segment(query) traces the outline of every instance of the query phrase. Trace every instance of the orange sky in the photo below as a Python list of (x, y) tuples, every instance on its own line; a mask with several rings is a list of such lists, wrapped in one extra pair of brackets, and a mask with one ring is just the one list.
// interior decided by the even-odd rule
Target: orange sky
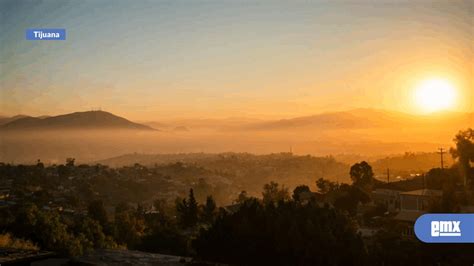
[[(474, 29), (473, 1), (420, 1), (383, 1), (371, 3), (347, 4), (327, 2), (298, 3), (274, 2), (266, 4), (220, 3), (193, 4), (173, 3), (141, 3), (131, 6), (129, 1), (119, 1), (115, 6), (96, 5), (90, 13), (92, 3), (71, 3), (59, 6), (49, 3), (38, 4), (35, 8), (13, 2), (2, 2), (0, 9), (8, 11), (0, 24), (2, 46), (0, 56), (1, 114), (51, 115), (99, 108), (136, 120), (158, 120), (181, 117), (233, 117), (237, 116), (271, 118), (290, 117), (359, 107), (387, 109), (420, 114), (420, 108), (412, 101), (413, 91), (419, 82), (432, 78), (447, 79), (456, 89), (459, 97), (452, 111), (473, 111)], [(28, 41), (24, 39), (24, 28), (39, 27), (65, 27), (69, 35), (66, 41)], [(45, 10), (55, 10), (45, 16)]]

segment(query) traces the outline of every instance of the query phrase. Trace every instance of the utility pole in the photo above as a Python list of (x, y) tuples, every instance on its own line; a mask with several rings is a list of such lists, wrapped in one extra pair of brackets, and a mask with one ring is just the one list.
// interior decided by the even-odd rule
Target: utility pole
[(388, 167), (387, 170), (387, 183), (390, 183), (390, 171)]
[(436, 153), (439, 153), (440, 155), (441, 169), (444, 169), (444, 165), (443, 156), (445, 152), (446, 151), (442, 148), (437, 149), (440, 151)]
[(425, 173), (423, 171), (422, 175), (423, 187), (423, 189), (426, 189), (426, 184)]

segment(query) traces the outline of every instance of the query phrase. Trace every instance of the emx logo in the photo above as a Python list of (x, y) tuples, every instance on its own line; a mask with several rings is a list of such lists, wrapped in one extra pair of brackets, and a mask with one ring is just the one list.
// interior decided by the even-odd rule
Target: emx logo
[(461, 221), (432, 221), (431, 224), (431, 236), (433, 237), (454, 236), (461, 236), (461, 232), (460, 225)]
[(436, 214), (426, 214), (422, 215), (416, 220), (414, 228), (415, 234), (420, 241), (427, 243), (474, 243), (474, 214), (462, 213), (452, 213)]

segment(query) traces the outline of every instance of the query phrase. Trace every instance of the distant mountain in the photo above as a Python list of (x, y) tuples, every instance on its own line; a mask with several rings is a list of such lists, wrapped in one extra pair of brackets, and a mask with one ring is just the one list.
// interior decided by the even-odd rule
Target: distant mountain
[(161, 121), (150, 121), (143, 123), (154, 128), (161, 129), (169, 131), (175, 131), (179, 127), (184, 127), (190, 131), (201, 130), (216, 130), (220, 131), (224, 130), (241, 130), (244, 125), (248, 125), (254, 123), (266, 121), (261, 119), (251, 118), (229, 117), (231, 118), (210, 118), (208, 119), (204, 118), (192, 119), (194, 118), (178, 119), (168, 119)]
[(148, 126), (132, 122), (126, 119), (104, 111), (88, 111), (86, 112), (78, 112), (56, 116), (40, 118), (34, 117), (22, 117), (6, 123), (0, 126), (0, 130), (39, 130), (74, 129), (120, 129), (143, 130), (155, 130)]
[(359, 129), (382, 128), (413, 127), (417, 127), (432, 126), (436, 125), (441, 126), (467, 126), (472, 118), (472, 113), (454, 113), (446, 112), (428, 115), (413, 115), (397, 112), (373, 109), (355, 109), (350, 111), (324, 113), (310, 116), (308, 116), (249, 124), (244, 128), (252, 130), (285, 130), (295, 128), (308, 128), (331, 129)]

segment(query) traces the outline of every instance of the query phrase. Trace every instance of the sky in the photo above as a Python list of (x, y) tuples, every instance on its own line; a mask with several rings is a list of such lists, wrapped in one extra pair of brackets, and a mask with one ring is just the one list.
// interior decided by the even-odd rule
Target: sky
[[(135, 120), (161, 120), (171, 118), (213, 118), (236, 117), (283, 118), (356, 108), (375, 108), (414, 113), (420, 112), (413, 100), (413, 89), (423, 80), (434, 78), (446, 79), (456, 88), (458, 97), (452, 111), (473, 112), (474, 85), (474, 1), (386, 1), (204, 1), (80, 0), (68, 1), (50, 0), (40, 1), (0, 0), (0, 115), (53, 115), (99, 108)], [(31, 41), (24, 39), (27, 28), (66, 28), (67, 41)]]

